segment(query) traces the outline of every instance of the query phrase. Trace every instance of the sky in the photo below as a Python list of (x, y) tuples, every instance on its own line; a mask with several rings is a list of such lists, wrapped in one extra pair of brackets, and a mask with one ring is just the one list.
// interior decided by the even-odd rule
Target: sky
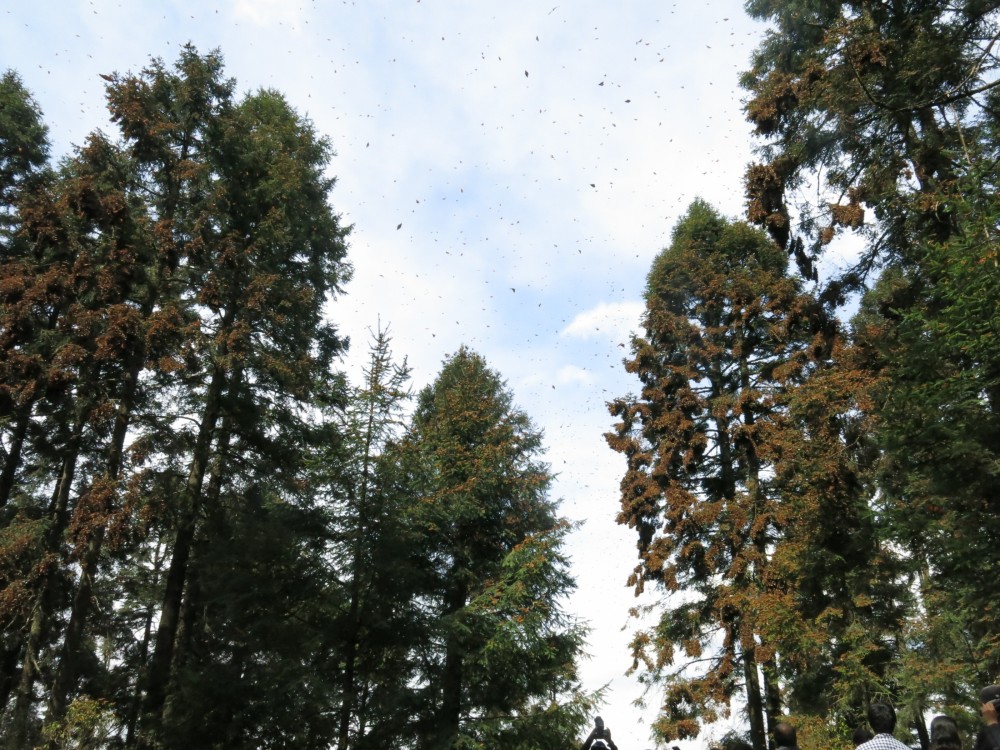
[[(353, 277), (328, 313), (353, 343), (343, 368), (358, 374), (372, 329), (388, 328), (397, 358), (407, 357), (416, 390), (433, 381), (445, 358), (467, 344), (504, 377), (517, 405), (542, 429), (562, 514), (580, 524), (566, 543), (578, 587), (564, 607), (590, 625), (589, 659), (580, 666), (585, 688), (608, 687), (601, 714), (622, 750), (655, 747), (648, 734), (657, 699), (644, 708), (634, 705), (643, 689), (627, 672), (635, 599), (625, 582), (636, 561), (635, 533), (615, 523), (624, 459), (608, 449), (602, 435), (613, 425), (605, 403), (638, 389), (623, 367), (631, 331), (638, 330), (646, 273), (693, 199), (705, 199), (723, 214), (737, 219), (744, 209), (742, 176), (754, 147), (737, 80), (765, 29), (747, 18), (740, 0), (543, 0), (311, 0), (5, 0), (0, 3), (0, 69), (16, 69), (44, 113), (56, 157), (70, 154), (94, 128), (114, 132), (106, 117), (102, 74), (138, 72), (155, 56), (171, 64), (189, 41), (203, 53), (219, 48), (240, 92), (275, 88), (333, 144), (331, 204), (352, 230), (348, 241)], [(705, 747), (706, 735), (682, 749)]]

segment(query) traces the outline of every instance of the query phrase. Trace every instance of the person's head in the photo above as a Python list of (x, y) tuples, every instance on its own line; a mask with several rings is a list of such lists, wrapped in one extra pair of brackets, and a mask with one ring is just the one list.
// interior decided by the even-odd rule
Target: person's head
[(873, 731), (877, 734), (891, 734), (895, 728), (896, 720), (895, 710), (890, 705), (883, 703), (874, 703), (869, 706), (868, 713), (868, 721)]
[(930, 730), (931, 750), (961, 750), (962, 744), (957, 724), (952, 718), (946, 715), (939, 715), (932, 720)]
[(778, 747), (795, 747), (797, 743), (797, 733), (795, 727), (786, 722), (781, 722), (775, 725), (773, 732), (774, 739)]
[(873, 738), (874, 734), (867, 726), (859, 726), (854, 731), (852, 735), (852, 742), (855, 747)]
[(598, 730), (602, 730), (604, 728), (604, 724), (603, 719), (599, 716), (598, 715), (595, 719), (595, 726)]

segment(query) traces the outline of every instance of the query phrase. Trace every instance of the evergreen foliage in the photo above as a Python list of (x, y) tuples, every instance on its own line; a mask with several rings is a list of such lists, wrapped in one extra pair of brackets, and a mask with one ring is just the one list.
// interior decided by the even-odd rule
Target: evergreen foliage
[[(973, 706), (977, 689), (998, 679), (995, 592), (982, 566), (996, 548), (997, 406), (994, 330), (1000, 290), (996, 260), (997, 58), (994, 51), (1000, 16), (993, 3), (920, 1), (904, 3), (750, 2), (749, 13), (774, 24), (742, 81), (751, 93), (746, 112), (761, 139), (760, 160), (747, 174), (749, 215), (794, 255), (803, 274), (817, 278), (815, 262), (840, 228), (853, 228), (865, 241), (855, 266), (821, 284), (821, 299), (833, 306), (843, 303), (849, 290), (861, 293), (860, 310), (853, 321), (851, 342), (829, 374), (840, 382), (858, 376), (868, 394), (852, 407), (858, 443), (870, 446), (868, 508), (882, 547), (898, 550), (897, 577), (914, 597), (896, 639), (889, 664), (869, 687), (896, 701), (925, 742), (922, 713), (933, 707)], [(807, 183), (818, 186), (821, 203), (804, 201), (796, 188)]]
[(547, 496), (551, 475), (539, 458), (542, 438), (525, 413), (514, 406), (510, 390), (478, 354), (464, 348), (448, 359), (434, 383), (421, 391), (410, 428), (401, 448), (410, 482), (408, 519), (418, 537), (424, 578), (419, 603), (430, 615), (418, 672), (417, 748), (564, 747), (573, 740), (591, 702), (578, 685), (575, 669), (585, 631), (562, 612), (560, 601), (574, 586), (560, 547), (569, 524), (556, 515), (555, 503)]
[[(113, 135), (97, 131), (53, 164), (40, 108), (13, 70), (0, 76), (0, 739), (7, 748), (335, 747), (339, 750), (553, 750), (573, 744), (600, 695), (583, 690), (576, 671), (587, 629), (562, 609), (575, 584), (563, 546), (574, 525), (559, 516), (538, 431), (482, 356), (462, 347), (410, 404), (409, 368), (394, 358), (387, 330), (376, 330), (360, 383), (338, 370), (347, 342), (330, 317), (350, 275), (346, 227), (330, 206), (332, 145), (275, 90), (239, 94), (219, 55), (187, 46), (175, 61), (105, 78)], [(749, 0), (749, 15), (772, 25), (742, 78), (760, 159), (746, 171), (747, 223), (730, 221), (700, 200), (692, 204), (648, 272), (642, 328), (625, 363), (641, 391), (612, 401), (609, 446), (625, 458), (618, 521), (636, 531), (639, 556), (628, 585), (648, 594), (650, 624), (633, 637), (633, 669), (660, 698), (653, 731), (660, 741), (689, 738), (741, 706), (756, 750), (779, 720), (793, 719), (804, 749), (841, 747), (875, 698), (897, 704), (902, 737), (912, 728), (928, 750), (924, 715), (939, 708), (970, 724), (978, 688), (1000, 681), (1000, 620), (993, 563), (1000, 540), (1000, 210), (997, 205), (1000, 10), (992, 2)], [(821, 258), (846, 230), (862, 247), (852, 265), (820, 279)]]
[[(800, 278), (817, 284), (816, 301), (783, 307), (787, 321), (800, 324), (797, 355), (778, 365), (768, 425), (752, 443), (765, 471), (770, 502), (754, 610), (762, 614), (748, 642), (762, 662), (758, 675), (799, 723), (803, 748), (843, 742), (875, 698), (897, 703), (903, 733), (912, 727), (926, 749), (925, 714), (933, 708), (967, 714), (979, 686), (998, 681), (996, 605), (989, 569), (997, 544), (995, 311), (1000, 308), (996, 253), (997, 57), (994, 51), (1000, 20), (995, 4), (936, 2), (753, 2), (746, 4), (751, 16), (772, 24), (741, 81), (751, 94), (745, 110), (758, 135), (758, 161), (746, 173), (748, 220), (767, 229), (776, 246), (794, 259)], [(716, 715), (708, 698), (726, 699), (731, 665), (715, 662), (705, 678), (718, 684), (714, 695), (692, 676), (706, 644), (690, 641), (706, 601), (705, 586), (725, 585), (729, 561), (703, 540), (718, 537), (715, 476), (724, 441), (701, 427), (725, 411), (706, 409), (700, 390), (712, 385), (711, 370), (694, 368), (707, 338), (694, 309), (666, 319), (656, 308), (681, 299), (690, 279), (712, 281), (714, 266), (672, 276), (656, 299), (655, 279), (685, 236), (702, 207), (693, 207), (651, 270), (644, 337), (636, 339), (628, 367), (644, 383), (641, 396), (612, 402), (612, 412), (622, 419), (608, 439), (627, 459), (620, 521), (638, 528), (641, 562), (632, 583), (655, 579), (677, 593), (663, 605), (660, 627), (636, 640), (652, 683), (666, 685), (663, 736), (689, 736)], [(819, 259), (843, 229), (856, 233), (864, 243), (854, 263), (827, 280), (819, 277)], [(860, 299), (860, 309), (847, 332), (835, 317), (849, 300)], [(757, 744), (752, 690), (747, 700), (753, 741)], [(739, 399), (736, 383), (723, 383), (716, 392)], [(725, 270), (724, 283), (739, 284), (741, 271)], [(691, 527), (676, 509), (698, 509)], [(738, 538), (746, 546), (755, 536), (746, 530)], [(714, 640), (725, 649), (735, 638)]]
[[(5, 747), (292, 747), (297, 748), (562, 747), (575, 735), (593, 701), (580, 692), (574, 673), (584, 631), (561, 612), (559, 600), (574, 586), (561, 547), (568, 528), (547, 496), (549, 473), (539, 459), (541, 437), (481, 359), (464, 351), (422, 398), (414, 423), (406, 429), (408, 367), (394, 363), (385, 330), (376, 332), (363, 384), (353, 386), (336, 367), (347, 344), (327, 312), (349, 277), (345, 228), (329, 205), (331, 145), (274, 90), (237, 96), (218, 53), (202, 55), (189, 45), (171, 67), (156, 59), (138, 74), (108, 75), (107, 98), (117, 137), (96, 132), (57, 168), (51, 167), (40, 111), (13, 72), (0, 80), (0, 348), (0, 623), (0, 739)], [(457, 706), (457, 724), (437, 721), (444, 704)]]
[(674, 228), (671, 245), (655, 259), (647, 281), (644, 336), (634, 338), (626, 368), (637, 375), (643, 386), (640, 395), (611, 402), (610, 411), (621, 420), (607, 437), (611, 448), (625, 455), (628, 467), (622, 483), (622, 509), (617, 520), (638, 530), (641, 562), (630, 580), (639, 593), (653, 580), (668, 594), (655, 628), (638, 633), (633, 643), (635, 666), (644, 665), (644, 680), (664, 686), (664, 702), (654, 731), (666, 739), (697, 736), (701, 723), (726, 715), (737, 690), (745, 697), (754, 748), (766, 748), (765, 702), (773, 725), (778, 703), (773, 640), (764, 636), (774, 612), (762, 604), (771, 594), (771, 561), (785, 525), (782, 499), (774, 485), (774, 458), (768, 446), (786, 418), (787, 385), (801, 378), (807, 364), (808, 312), (815, 306), (786, 272), (786, 255), (761, 233), (742, 223), (730, 223), (698, 200)]

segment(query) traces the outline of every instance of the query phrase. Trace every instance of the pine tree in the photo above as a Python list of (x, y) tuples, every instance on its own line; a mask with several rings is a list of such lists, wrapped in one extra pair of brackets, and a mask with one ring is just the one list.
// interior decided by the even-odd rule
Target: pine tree
[(1000, 653), (995, 637), (999, 613), (994, 604), (993, 587), (980, 566), (1000, 539), (995, 500), (998, 487), (997, 456), (1000, 452), (1000, 370), (994, 345), (1000, 287), (996, 258), (1000, 241), (996, 234), (994, 199), (978, 196), (974, 185), (956, 206), (962, 229), (945, 243), (922, 242), (919, 262), (888, 269), (865, 299), (855, 322), (858, 343), (872, 369), (880, 370), (878, 434), (882, 448), (881, 485), (885, 502), (884, 517), (895, 539), (911, 553), (912, 573), (923, 598), (918, 627), (927, 636), (908, 639), (918, 655), (949, 667), (928, 675), (911, 659), (906, 670), (922, 672), (921, 679), (908, 682), (914, 689), (914, 700), (927, 701), (937, 695), (959, 704), (972, 699), (978, 689), (1000, 666)]
[(836, 325), (833, 330), (817, 334), (811, 347), (808, 376), (788, 391), (786, 419), (769, 440), (768, 453), (773, 462), (775, 487), (781, 498), (777, 516), (780, 538), (773, 548), (768, 574), (767, 597), (763, 601), (762, 640), (775, 650), (785, 706), (802, 721), (800, 739), (813, 745), (838, 741), (864, 721), (868, 702), (886, 695), (893, 685), (902, 644), (900, 634), (911, 611), (907, 568), (885, 524), (878, 523), (879, 461), (874, 412), (880, 381), (868, 368), (865, 356), (849, 343), (848, 336)]
[[(751, 16), (774, 25), (756, 51), (742, 84), (751, 92), (746, 114), (763, 142), (759, 150), (763, 161), (750, 167), (747, 176), (750, 221), (766, 226), (779, 243), (794, 253), (806, 278), (814, 274), (813, 262), (838, 229), (849, 228), (864, 232), (867, 246), (856, 264), (826, 289), (829, 301), (836, 302), (845, 290), (855, 290), (885, 261), (905, 252), (919, 236), (944, 242), (957, 228), (951, 200), (958, 195), (956, 181), (971, 159), (988, 163), (997, 149), (989, 134), (995, 129), (996, 61), (989, 48), (1000, 18), (993, 4), (973, 2), (957, 5), (939, 0), (888, 3), (859, 0), (852, 2), (782, 2), (755, 0), (746, 6)], [(812, 178), (818, 181), (819, 204), (798, 197), (796, 189)]]
[[(900, 3), (778, 3), (765, 0), (747, 5), (751, 15), (774, 24), (743, 80), (751, 94), (746, 113), (761, 137), (760, 162), (748, 171), (749, 214), (795, 255), (804, 274), (814, 273), (813, 263), (840, 227), (860, 231), (865, 243), (856, 265), (827, 284), (823, 299), (838, 306), (850, 290), (865, 294), (855, 328), (857, 358), (877, 396), (864, 415), (869, 441), (880, 449), (878, 489), (871, 508), (880, 525), (876, 534), (904, 550), (919, 601), (895, 663), (909, 676), (892, 679), (922, 727), (921, 709), (938, 695), (958, 700), (997, 671), (996, 616), (991, 588), (976, 565), (996, 542), (997, 381), (992, 328), (998, 303), (995, 219), (997, 136), (997, 58), (991, 51), (1000, 23), (995, 3), (952, 4), (934, 0)], [(823, 199), (819, 206), (798, 198), (797, 187), (814, 180)], [(949, 666), (940, 670), (918, 668), (919, 655)]]
[[(14, 174), (16, 201), (3, 215), (18, 219), (18, 234), (4, 235), (0, 312), (5, 382), (0, 397), (21, 411), (4, 424), (3, 615), (3, 686), (7, 740), (20, 747), (40, 738), (38, 703), (46, 705), (45, 736), (64, 737), (87, 716), (109, 717), (130, 747), (183, 738), (193, 725), (183, 697), (215, 695), (210, 731), (225, 743), (254, 744), (263, 736), (305, 747), (327, 746), (333, 725), (323, 715), (332, 690), (317, 661), (328, 602), (323, 540), (329, 536), (330, 518), (307, 483), (307, 462), (331, 432), (313, 418), (315, 406), (343, 402), (343, 384), (332, 368), (345, 343), (325, 317), (325, 307), (346, 277), (344, 230), (329, 206), (328, 143), (274, 91), (261, 91), (235, 102), (218, 53), (202, 56), (189, 46), (172, 70), (156, 60), (138, 76), (110, 76), (107, 100), (123, 138), (118, 144), (97, 133), (54, 175), (35, 182)], [(189, 667), (197, 659), (219, 664), (226, 654), (248, 679), (229, 694)], [(243, 588), (226, 589), (225, 570), (249, 566), (255, 542), (269, 566)], [(224, 698), (239, 695), (257, 707), (258, 722), (248, 722)], [(233, 605), (237, 596), (258, 597), (260, 613)], [(267, 547), (268, 528), (282, 545)]]
[(20, 234), (22, 225), (19, 207), (25, 194), (39, 187), (46, 177), (48, 150), (47, 131), (38, 107), (16, 73), (7, 70), (0, 79), (0, 281), (0, 441), (0, 535), (6, 563), (0, 573), (4, 595), (0, 613), (5, 625), (0, 650), (0, 708), (6, 707), (14, 686), (22, 645), (18, 632), (24, 625), (37, 571), (33, 571), (41, 536), (37, 514), (18, 517), (7, 506), (19, 481), (27, 480), (25, 450), (31, 451), (34, 405), (46, 390), (40, 379), (45, 367), (45, 353), (36, 347), (38, 332), (49, 326), (34, 303), (25, 300), (25, 293), (35, 286), (37, 267), (31, 260), (21, 259), (29, 253)]
[(420, 393), (412, 424), (401, 450), (407, 463), (412, 498), (408, 516), (422, 555), (426, 580), (418, 605), (432, 613), (428, 643), (418, 660), (420, 705), (416, 728), (418, 748), (565, 747), (584, 720), (585, 697), (578, 690), (574, 665), (584, 636), (580, 626), (562, 612), (559, 601), (573, 586), (560, 546), (566, 527), (547, 495), (551, 477), (546, 466), (540, 462), (541, 436), (524, 413), (513, 405), (511, 392), (480, 356), (464, 348), (446, 360), (435, 382)]
[(7, 383), (31, 393), (22, 413), (29, 425), (27, 451), (35, 463), (33, 482), (22, 474), (12, 525), (18, 527), (23, 519), (45, 517), (46, 530), (34, 563), (47, 571), (34, 588), (28, 636), (22, 646), (18, 694), (13, 721), (15, 742), (25, 741), (38, 668), (51, 665), (52, 655), (42, 653), (52, 645), (56, 612), (65, 606), (66, 587), (71, 583), (83, 537), (92, 526), (108, 520), (101, 502), (106, 488), (95, 481), (94, 467), (105, 447), (107, 434), (121, 393), (121, 363), (138, 342), (140, 324), (130, 294), (139, 259), (133, 244), (139, 231), (127, 199), (109, 183), (109, 176), (122, 166), (96, 136), (48, 182), (21, 198), (23, 251), (12, 255), (5, 269), (12, 280), (5, 297), (5, 318), (10, 334), (4, 343), (15, 353), (7, 362), (33, 363)]
[(404, 432), (404, 407), (411, 396), (408, 365), (393, 360), (388, 330), (380, 328), (372, 334), (368, 363), (363, 372), (363, 382), (352, 388), (345, 408), (331, 411), (329, 421), (333, 431), (330, 449), (321, 455), (316, 477), (328, 488), (329, 502), (335, 516), (332, 558), (340, 608), (328, 624), (330, 670), (336, 672), (339, 680), (337, 742), (338, 749), (393, 746), (405, 736), (409, 682), (416, 672), (411, 655), (419, 643), (420, 632), (412, 558), (403, 530), (404, 500), (391, 450)]
[[(664, 739), (695, 737), (702, 721), (710, 722), (727, 712), (735, 691), (744, 691), (753, 744), (759, 750), (766, 746), (765, 706), (773, 724), (780, 701), (774, 670), (774, 644), (761, 641), (768, 614), (759, 604), (765, 599), (772, 552), (780, 537), (782, 501), (775, 485), (768, 445), (785, 420), (788, 385), (803, 377), (813, 304), (787, 272), (785, 254), (764, 235), (742, 223), (729, 223), (703, 202), (694, 202), (673, 232), (671, 245), (656, 258), (647, 280), (645, 336), (633, 339), (633, 356), (625, 365), (643, 383), (640, 396), (617, 399), (608, 408), (621, 420), (607, 436), (610, 447), (627, 457), (618, 521), (638, 531), (640, 560), (629, 582), (641, 593), (649, 580), (667, 592), (656, 628), (634, 637), (635, 668), (645, 665), (644, 680), (665, 687), (664, 702), (653, 730)], [(707, 665), (695, 674), (689, 669), (692, 663)]]
[(23, 192), (31, 187), (42, 174), (48, 163), (49, 146), (47, 132), (40, 109), (24, 86), (16, 72), (8, 69), (0, 78), (0, 251), (6, 252), (16, 233), (17, 221), (16, 207)]
[[(191, 432), (186, 487), (175, 501), (176, 529), (166, 577), (157, 633), (145, 682), (144, 710), (148, 736), (155, 735), (166, 705), (175, 662), (183, 662), (181, 630), (186, 610), (197, 614), (197, 602), (185, 598), (197, 593), (198, 560), (192, 558), (202, 530), (201, 518), (213, 515), (216, 499), (230, 493), (240, 498), (257, 479), (293, 498), (303, 481), (307, 446), (315, 439), (303, 409), (319, 400), (339, 398), (339, 379), (333, 376), (330, 366), (344, 344), (324, 316), (323, 307), (338, 290), (346, 270), (343, 264), (345, 233), (326, 201), (333, 181), (322, 174), (329, 157), (329, 145), (274, 91), (261, 91), (234, 105), (222, 104), (218, 117), (206, 127), (205, 171), (215, 177), (205, 198), (205, 213), (187, 218), (188, 283), (197, 325), (189, 344), (192, 361), (178, 396), (184, 409), (197, 416), (197, 432)], [(191, 61), (183, 57), (178, 78), (155, 68), (148, 72), (150, 90), (157, 92), (162, 83), (192, 85), (202, 81), (182, 68)], [(219, 62), (209, 57), (202, 65), (218, 79)]]

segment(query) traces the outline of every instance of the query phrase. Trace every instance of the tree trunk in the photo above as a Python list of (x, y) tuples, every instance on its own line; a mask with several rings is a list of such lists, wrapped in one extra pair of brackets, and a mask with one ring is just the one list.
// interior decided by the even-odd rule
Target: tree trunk
[(0, 663), (0, 714), (6, 709), (14, 688), (17, 666), (20, 662), (24, 646), (23, 640), (14, 638), (8, 634), (4, 639), (4, 648)]
[[(341, 703), (338, 733), (338, 750), (348, 750), (350, 723), (356, 702), (356, 665), (361, 627), (360, 616), (362, 588), (361, 579), (363, 574), (362, 557), (369, 522), (368, 503), (368, 490), (370, 482), (371, 461), (375, 416), (375, 401), (373, 396), (369, 403), (360, 486), (356, 500), (358, 516), (358, 526), (355, 532), (352, 561), (351, 601), (348, 616), (349, 627), (341, 689)], [(373, 368), (372, 381), (377, 385), (378, 371)]]
[(917, 717), (914, 722), (914, 727), (916, 728), (922, 750), (929, 750), (930, 746), (930, 739), (925, 722), (921, 719), (925, 714), (926, 710), (924, 706), (920, 706), (920, 709), (917, 713)]
[[(135, 747), (137, 726), (142, 700), (142, 679), (136, 679), (132, 698), (126, 721), (126, 738), (125, 747), (130, 748)], [(147, 609), (140, 649), (139, 658), (136, 665), (136, 673), (142, 673), (145, 669), (147, 664), (150, 644), (152, 640), (152, 626), (154, 614), (154, 609), (151, 604)], [(157, 544), (153, 565), (154, 583), (158, 582), (163, 560), (161, 553), (162, 549), (161, 545)]]
[(2, 473), (0, 473), (0, 508), (4, 507), (9, 501), (14, 484), (16, 472), (20, 465), (21, 455), (23, 444), (30, 422), (31, 404), (29, 403), (19, 413), (11, 435), (10, 445), (5, 458)]
[[(438, 737), (435, 747), (443, 750), (450, 747), (459, 733), (462, 703), (463, 677), (463, 650), (461, 641), (454, 629), (447, 637), (444, 668), (442, 674), (442, 699), (438, 727)], [(457, 617), (467, 603), (467, 591), (465, 585), (454, 580), (446, 600), (446, 617)], [(452, 569), (452, 578), (456, 577), (460, 574), (457, 563)]]
[(763, 676), (763, 687), (768, 733), (773, 733), (775, 725), (781, 721), (782, 714), (780, 689), (777, 677), (777, 671), (775, 662), (776, 656), (761, 665)]
[(78, 460), (84, 421), (82, 415), (77, 421), (67, 446), (57, 484), (54, 491), (50, 513), (52, 524), (46, 535), (45, 554), (55, 558), (44, 563), (48, 568), (41, 581), (39, 591), (33, 609), (22, 662), (12, 721), (12, 746), (18, 748), (27, 746), (34, 695), (34, 686), (39, 671), (37, 661), (54, 606), (55, 586), (60, 569), (58, 562), (58, 550), (68, 519), (68, 502)]
[[(761, 750), (766, 750), (768, 734), (780, 720), (780, 697), (773, 658), (759, 665), (763, 678), (763, 691), (758, 678), (758, 665), (753, 646), (748, 653), (752, 660), (752, 669), (754, 680), (753, 690), (756, 704), (748, 699), (752, 737), (761, 736)], [(748, 439), (743, 453), (747, 468), (747, 489), (751, 502), (751, 525), (755, 524), (760, 514), (767, 512), (766, 501), (761, 485), (761, 462), (752, 439)], [(759, 590), (768, 561), (765, 529), (755, 535), (753, 542), (757, 558), (750, 570), (750, 584)], [(752, 386), (750, 368), (744, 357), (740, 362), (740, 387), (742, 392), (749, 392)], [(756, 422), (752, 411), (745, 411), (742, 422), (751, 436)], [(748, 697), (751, 684), (748, 679)], [(756, 628), (754, 628), (754, 643), (756, 639)], [(767, 721), (766, 728), (764, 723), (765, 713)], [(746, 349), (758, 348), (754, 346)]]
[(755, 648), (753, 643), (742, 645), (745, 679), (745, 686), (747, 702), (747, 711), (750, 729), (751, 744), (755, 750), (767, 750), (767, 733), (764, 725), (763, 704), (757, 663), (754, 652)]
[[(81, 572), (72, 604), (71, 614), (50, 696), (47, 717), (47, 721), (60, 721), (65, 714), (69, 694), (75, 684), (78, 662), (83, 638), (92, 600), (93, 582), (96, 575), (106, 527), (102, 523), (92, 533), (81, 561)], [(124, 454), (124, 446), (138, 387), (138, 379), (142, 364), (141, 357), (134, 356), (128, 374), (116, 416), (107, 457), (104, 477), (107, 482), (117, 482), (120, 477)]]
[(221, 409), (221, 398), (225, 377), (221, 366), (216, 366), (206, 395), (204, 411), (180, 508), (180, 515), (161, 604), (160, 618), (155, 640), (154, 650), (146, 677), (146, 694), (143, 708), (144, 728), (139, 741), (140, 747), (151, 746), (152, 738), (160, 724), (171, 671), (189, 559), (196, 531), (203, 485), (210, 456), (210, 451)]
[(358, 633), (357, 620), (359, 608), (359, 597), (356, 578), (352, 583), (350, 608), (349, 613), (349, 630), (346, 647), (345, 662), (341, 683), (341, 700), (337, 746), (338, 750), (347, 750), (349, 741), (349, 731), (351, 717), (354, 711), (355, 701), (355, 676), (357, 656), (357, 645)]
[[(193, 543), (187, 574), (187, 582), (183, 596), (175, 643), (175, 651), (171, 667), (174, 672), (188, 662), (195, 648), (194, 639), (203, 605), (199, 552), (219, 534), (225, 531), (223, 527), (225, 520), (218, 511), (222, 487), (223, 469), (231, 440), (233, 419), (228, 415), (222, 419), (207, 486), (203, 494), (202, 506), (210, 509), (206, 521), (200, 525)], [(163, 706), (163, 722), (169, 724), (172, 706), (169, 702)], [(230, 392), (240, 380), (241, 372), (237, 367), (231, 379)]]

